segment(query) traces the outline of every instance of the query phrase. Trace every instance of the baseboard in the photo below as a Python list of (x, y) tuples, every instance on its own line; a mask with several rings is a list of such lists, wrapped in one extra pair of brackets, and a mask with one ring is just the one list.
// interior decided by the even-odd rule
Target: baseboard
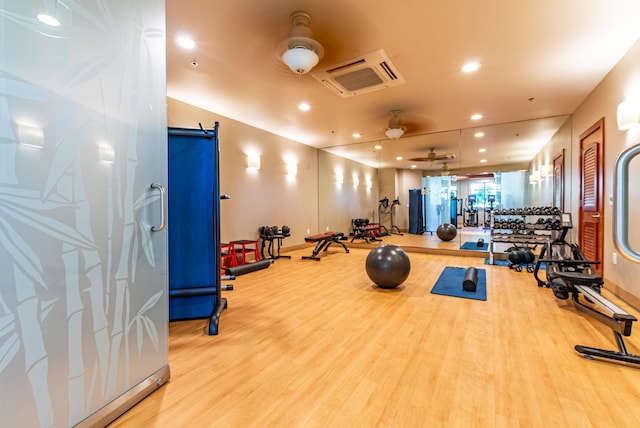
[(604, 288), (613, 294), (618, 298), (633, 308), (636, 313), (640, 313), (640, 298), (630, 293), (624, 289), (609, 281), (605, 280)]
[(299, 245), (295, 245), (283, 247), (282, 246), (281, 251), (283, 253), (293, 251), (301, 249), (309, 248), (310, 246), (310, 244), (297, 244)]
[(169, 365), (166, 365), (124, 393), (74, 426), (75, 427), (102, 427), (106, 426), (150, 394), (166, 383), (170, 377)]

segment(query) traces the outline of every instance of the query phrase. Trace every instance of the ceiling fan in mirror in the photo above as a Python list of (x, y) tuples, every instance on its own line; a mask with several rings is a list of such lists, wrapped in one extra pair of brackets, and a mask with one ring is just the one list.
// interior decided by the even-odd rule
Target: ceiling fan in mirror
[(443, 162), (440, 176), (449, 176), (450, 172), (449, 168), (447, 164), (447, 162)]
[[(456, 155), (452, 153), (442, 154), (436, 153), (435, 148), (431, 147), (425, 157), (420, 157), (410, 158), (411, 161), (420, 162), (430, 162), (432, 163), (436, 161), (448, 161), (456, 159)], [(446, 162), (443, 164), (446, 165)]]

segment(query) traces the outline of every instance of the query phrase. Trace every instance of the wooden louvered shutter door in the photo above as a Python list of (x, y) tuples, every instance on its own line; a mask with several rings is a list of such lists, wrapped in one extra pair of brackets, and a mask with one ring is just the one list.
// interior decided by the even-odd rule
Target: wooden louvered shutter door
[[(579, 244), (586, 258), (590, 260), (597, 260), (603, 262), (603, 234), (602, 227), (604, 223), (602, 218), (603, 160), (603, 119), (581, 136), (581, 159), (580, 163), (581, 169), (580, 173), (581, 183), (579, 235)], [(602, 274), (602, 263), (595, 270)]]

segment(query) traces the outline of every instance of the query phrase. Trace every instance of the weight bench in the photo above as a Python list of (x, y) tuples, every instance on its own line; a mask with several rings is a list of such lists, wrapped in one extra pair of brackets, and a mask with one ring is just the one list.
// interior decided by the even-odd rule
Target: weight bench
[(344, 249), (346, 253), (349, 253), (349, 250), (343, 242), (341, 242), (345, 234), (341, 232), (327, 232), (325, 233), (305, 237), (305, 242), (310, 243), (315, 243), (316, 245), (313, 251), (311, 256), (302, 256), (302, 259), (310, 259), (318, 261), (321, 259), (317, 255), (322, 251), (326, 252), (330, 245), (334, 243), (340, 244)]

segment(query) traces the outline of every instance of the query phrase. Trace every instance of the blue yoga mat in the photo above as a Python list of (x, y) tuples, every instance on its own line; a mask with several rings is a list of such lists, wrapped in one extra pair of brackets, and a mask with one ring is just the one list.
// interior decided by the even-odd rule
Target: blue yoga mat
[(466, 268), (460, 267), (445, 267), (431, 291), (432, 294), (437, 294), (479, 300), (487, 300), (486, 289), (486, 269), (477, 268), (478, 272), (478, 277), (476, 287), (476, 291), (472, 292), (464, 290), (462, 284), (466, 270)]
[(461, 247), (462, 250), (470, 250), (487, 251), (488, 249), (488, 244), (489, 243), (485, 242), (482, 247), (478, 247), (476, 242), (465, 242)]

